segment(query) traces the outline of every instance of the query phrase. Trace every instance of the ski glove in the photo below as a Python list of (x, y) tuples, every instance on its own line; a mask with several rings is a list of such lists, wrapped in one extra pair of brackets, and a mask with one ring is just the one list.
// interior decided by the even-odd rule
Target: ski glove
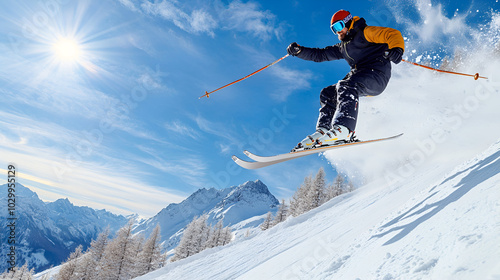
[(292, 56), (296, 56), (297, 55), (301, 52), (303, 47), (299, 45), (295, 42), (294, 42), (290, 44), (287, 49), (287, 53)]
[(396, 47), (386, 51), (386, 52), (384, 57), (389, 60), (396, 64), (398, 64), (401, 62), (404, 51), (402, 48)]

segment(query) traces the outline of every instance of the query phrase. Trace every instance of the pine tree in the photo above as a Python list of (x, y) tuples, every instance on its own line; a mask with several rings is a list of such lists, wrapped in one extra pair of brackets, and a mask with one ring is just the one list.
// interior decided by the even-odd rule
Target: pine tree
[(318, 171), (308, 190), (307, 195), (306, 211), (307, 211), (311, 210), (320, 206), (324, 200), (325, 186), (325, 179), (326, 175), (324, 169), (321, 167)]
[(218, 246), (219, 243), (222, 237), (223, 229), (223, 220), (219, 220), (219, 222), (211, 229), (209, 237), (206, 244), (205, 243), (205, 248), (212, 248)]
[(24, 280), (33, 280), (34, 278), (34, 269), (33, 267), (30, 271), (28, 268), (28, 264), (26, 263), (21, 267), (15, 267), (13, 270), (4, 272), (5, 273), (0, 274), (0, 279), (5, 279)]
[(233, 239), (232, 229), (229, 227), (225, 227), (222, 232), (222, 237), (218, 245), (219, 246), (224, 246), (230, 243)]
[(159, 268), (164, 261), (162, 258), (165, 256), (160, 252), (162, 251), (161, 240), (161, 232), (160, 227), (158, 224), (154, 229), (147, 241), (145, 242), (143, 247), (141, 251), (138, 255), (138, 262), (136, 270), (135, 276), (143, 275)]
[(284, 199), (283, 199), (279, 207), (275, 217), (273, 221), (272, 220), (272, 225), (274, 226), (281, 222), (285, 221), (288, 215), (288, 205), (286, 205), (286, 203)]
[(133, 225), (133, 220), (130, 220), (129, 223), (118, 231), (116, 238), (109, 242), (105, 249), (103, 257), (101, 260), (102, 263), (99, 275), (99, 279), (108, 280), (115, 280), (130, 279), (134, 274), (135, 263), (137, 258), (138, 240), (132, 233)]
[(194, 249), (195, 237), (197, 230), (198, 222), (197, 224), (198, 217), (194, 217), (193, 219), (187, 226), (178, 245), (175, 250), (175, 254), (171, 261), (175, 261), (186, 258), (194, 254)]
[[(217, 226), (213, 228), (207, 224), (208, 215), (204, 215), (200, 217), (195, 217), (185, 229), (179, 245), (176, 247), (174, 257), (170, 260), (173, 262), (193, 255), (198, 253), (211, 246), (222, 246), (231, 242), (233, 236), (230, 228), (228, 227), (222, 229), (220, 234), (216, 232), (218, 228), (222, 228), (222, 221), (219, 222)], [(216, 237), (217, 235), (221, 236)]]
[(349, 181), (345, 187), (344, 192), (347, 193), (351, 192), (355, 190), (354, 184), (350, 181)]
[(265, 230), (269, 229), (272, 225), (271, 226), (272, 222), (272, 213), (270, 212), (268, 212), (266, 218), (262, 224), (260, 226), (261, 230), (265, 231)]
[(303, 183), (294, 194), (291, 200), (290, 205), (290, 214), (294, 216), (295, 217), (300, 215), (308, 211), (309, 210), (307, 204), (307, 195), (311, 185), (312, 185), (312, 180), (311, 176), (309, 176), (305, 178)]
[(70, 254), (69, 258), (67, 260), (62, 266), (55, 278), (57, 280), (70, 280), (76, 278), (77, 278), (77, 272), (79, 263), (79, 259), (82, 255), (82, 245), (81, 245), (76, 248), (74, 252)]
[(80, 267), (81, 269), (81, 279), (90, 280), (100, 280), (98, 273), (102, 268), (101, 258), (102, 259), (107, 245), (109, 241), (109, 227), (102, 232), (98, 235), (97, 239), (92, 241), (90, 246), (86, 253), (82, 258)]
[(71, 280), (86, 280), (91, 278), (88, 275), (89, 272), (91, 272), (91, 268), (90, 268), (92, 261), (91, 262), (92, 257), (88, 249), (83, 255), (78, 258), (78, 264), (74, 273), (74, 274), (71, 278)]
[(328, 200), (329, 200), (340, 195), (344, 192), (343, 189), (344, 189), (345, 181), (343, 175), (339, 174), (338, 174), (333, 183), (333, 184), (328, 187), (327, 192), (327, 196)]
[(195, 233), (195, 237), (192, 250), (193, 254), (194, 254), (198, 253), (202, 251), (206, 248), (206, 244), (208, 240), (210, 233), (211, 229), (209, 225), (207, 224), (208, 216), (209, 215), (202, 215), (196, 222)]

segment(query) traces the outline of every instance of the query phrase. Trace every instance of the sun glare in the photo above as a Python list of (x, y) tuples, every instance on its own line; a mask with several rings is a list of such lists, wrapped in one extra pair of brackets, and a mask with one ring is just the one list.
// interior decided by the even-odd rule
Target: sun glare
[(56, 58), (62, 62), (76, 62), (79, 58), (81, 54), (81, 50), (79, 45), (74, 39), (68, 38), (61, 38), (55, 43), (54, 44), (52, 49)]

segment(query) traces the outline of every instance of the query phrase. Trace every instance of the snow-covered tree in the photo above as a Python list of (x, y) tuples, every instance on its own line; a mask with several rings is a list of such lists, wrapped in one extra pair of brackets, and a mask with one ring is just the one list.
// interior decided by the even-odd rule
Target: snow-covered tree
[(109, 242), (105, 249), (104, 254), (101, 260), (101, 269), (99, 273), (99, 279), (108, 280), (116, 280), (129, 279), (134, 276), (135, 265), (137, 258), (137, 252), (139, 247), (137, 238), (132, 234), (133, 224), (133, 220), (130, 220), (128, 224), (119, 230), (115, 239)]
[(285, 201), (284, 199), (283, 199), (280, 205), (273, 221), (272, 220), (272, 224), (273, 226), (284, 221), (285, 221), (288, 216), (288, 206)]
[(161, 232), (160, 227), (158, 224), (142, 247), (142, 249), (138, 255), (138, 261), (136, 267), (136, 271), (135, 276), (143, 275), (157, 269), (161, 267), (164, 262), (163, 258), (166, 257), (160, 252), (162, 251), (161, 240)]
[(214, 227), (209, 226), (207, 223), (208, 215), (203, 215), (203, 216), (194, 218), (184, 231), (183, 235), (179, 244), (175, 250), (175, 254), (171, 261), (176, 261), (193, 255), (213, 246), (222, 246), (227, 244), (232, 241), (232, 232), (230, 227), (222, 228), (222, 220)]
[(345, 181), (344, 177), (342, 174), (338, 174), (334, 181), (327, 189), (327, 194), (326, 196), (328, 200), (329, 200), (342, 194), (344, 189)]
[(311, 210), (320, 206), (324, 200), (324, 195), (326, 183), (325, 180), (326, 175), (324, 169), (321, 167), (318, 171), (307, 192), (306, 199), (306, 211), (307, 211)]
[(109, 241), (109, 227), (102, 232), (98, 235), (97, 239), (92, 241), (90, 247), (82, 257), (80, 261), (78, 273), (80, 277), (79, 279), (92, 280), (98, 280), (100, 279), (98, 274), (101, 269), (101, 259), (102, 259), (107, 245)]
[(13, 270), (4, 272), (5, 273), (0, 274), (0, 279), (4, 279), (23, 280), (33, 280), (34, 278), (34, 269), (33, 267), (30, 271), (28, 268), (28, 264), (27, 263), (21, 267), (15, 267)]
[(209, 215), (201, 215), (196, 222), (195, 233), (194, 237), (195, 236), (193, 244), (193, 249), (192, 249), (194, 253), (195, 254), (202, 251), (206, 248), (206, 244), (208, 240), (210, 233), (211, 229), (209, 225), (207, 224), (208, 216)]
[(222, 242), (221, 240), (223, 236), (222, 237), (223, 229), (223, 220), (219, 220), (217, 224), (210, 230), (210, 234), (208, 239), (205, 245), (205, 248), (211, 248), (219, 246), (219, 243)]
[(76, 248), (74, 252), (70, 254), (69, 258), (67, 260), (62, 266), (55, 278), (57, 280), (70, 280), (74, 279), (78, 277), (77, 274), (79, 263), (79, 259), (83, 254), (82, 249), (82, 245), (81, 245)]
[(222, 238), (219, 243), (219, 246), (224, 246), (230, 243), (233, 239), (233, 235), (231, 227), (227, 226), (229, 227), (225, 227), (222, 232)]
[(261, 230), (265, 231), (265, 230), (269, 229), (272, 225), (272, 219), (273, 221), (272, 214), (271, 212), (268, 212), (266, 218), (262, 224), (260, 226)]
[(309, 210), (307, 204), (307, 197), (308, 191), (310, 188), (312, 184), (312, 178), (313, 177), (309, 176), (305, 178), (303, 183), (294, 194), (291, 200), (290, 205), (290, 214), (294, 216), (297, 216), (308, 211)]
[(355, 186), (354, 185), (350, 180), (345, 187), (344, 190), (345, 193), (347, 193), (351, 192), (355, 190)]
[(199, 252), (199, 247), (197, 247), (197, 239), (199, 238), (197, 235), (199, 231), (198, 227), (200, 223), (198, 221), (199, 217), (194, 217), (193, 219), (187, 226), (178, 245), (175, 250), (175, 254), (171, 261), (175, 261), (186, 258)]

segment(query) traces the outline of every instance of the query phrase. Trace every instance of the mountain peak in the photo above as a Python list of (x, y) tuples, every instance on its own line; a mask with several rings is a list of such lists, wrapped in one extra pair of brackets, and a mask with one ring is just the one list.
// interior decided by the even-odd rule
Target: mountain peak
[(260, 202), (269, 203), (269, 207), (274, 207), (278, 205), (279, 201), (270, 193), (267, 186), (260, 180), (254, 181), (249, 181), (241, 185), (232, 187), (230, 193), (224, 198), (223, 203), (234, 202), (244, 200), (250, 203), (256, 203)]
[(181, 203), (169, 205), (152, 218), (145, 221), (136, 228), (136, 231), (143, 231), (147, 235), (159, 222), (162, 232), (162, 240), (167, 241), (167, 246), (169, 249), (174, 248), (179, 240), (179, 230), (182, 230), (194, 217), (207, 214), (209, 223), (215, 223), (220, 220), (223, 220), (224, 225), (234, 225), (240, 222), (253, 217), (262, 215), (276, 208), (279, 202), (269, 191), (267, 186), (260, 180), (249, 181), (240, 185), (218, 190), (214, 188), (207, 189), (203, 188), (199, 189), (183, 201)]

